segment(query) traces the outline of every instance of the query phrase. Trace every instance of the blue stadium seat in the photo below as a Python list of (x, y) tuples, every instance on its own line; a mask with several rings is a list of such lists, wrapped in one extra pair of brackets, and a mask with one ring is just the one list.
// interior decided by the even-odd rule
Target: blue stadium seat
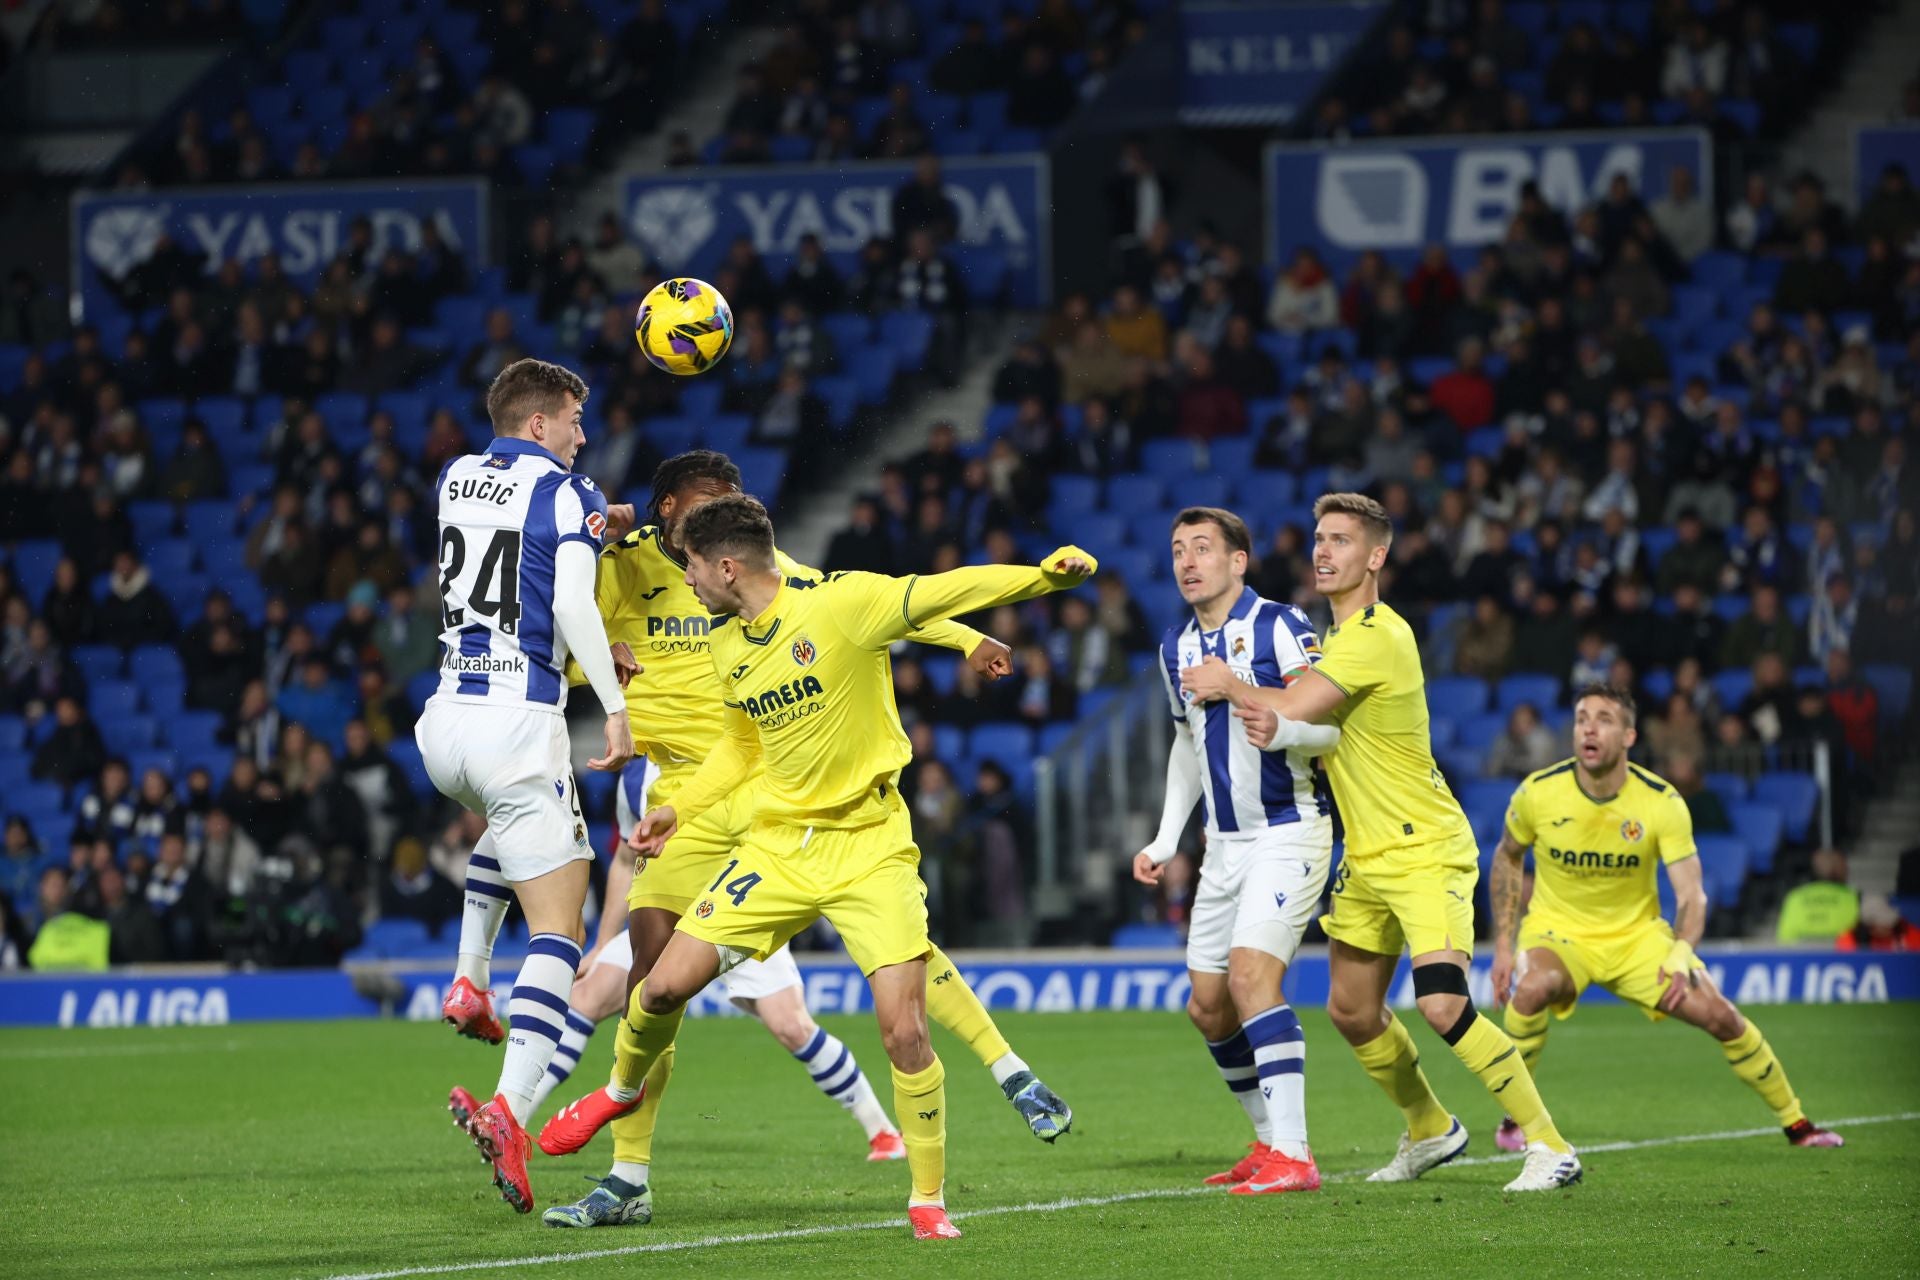
[(101, 644), (76, 645), (69, 655), (90, 688), (104, 681), (119, 681), (125, 670), (125, 654), (116, 646)]
[(30, 600), (37, 604), (53, 584), (59, 560), (63, 557), (64, 551), (60, 543), (50, 539), (37, 539), (16, 543), (10, 558), (16, 580)]
[(1782, 771), (1770, 771), (1761, 774), (1755, 781), (1754, 794), (1764, 797), (1781, 810), (1786, 838), (1797, 845), (1805, 845), (1816, 834), (1812, 828), (1819, 800), (1819, 786), (1809, 774)]
[(1720, 700), (1722, 706), (1730, 710), (1737, 709), (1752, 691), (1753, 679), (1749, 670), (1733, 669), (1716, 673), (1709, 681)]
[(549, 111), (545, 118), (543, 130), (545, 141), (559, 160), (566, 163), (575, 163), (583, 158), (596, 124), (596, 112), (587, 108), (560, 108)]
[(1183, 486), (1199, 466), (1195, 445), (1185, 439), (1161, 439), (1147, 441), (1141, 448), (1141, 468), (1147, 473), (1165, 478), (1167, 482), (1177, 488)]
[(1016, 761), (1030, 761), (1034, 753), (1034, 732), (1025, 725), (1014, 723), (988, 723), (974, 728), (968, 736), (968, 754), (978, 760), (992, 759), (1012, 771)]
[(429, 670), (418, 674), (410, 678), (405, 687), (405, 696), (409, 705), (416, 713), (422, 709), (426, 701), (437, 690), (440, 678), (438, 670)]
[(27, 727), (23, 718), (15, 715), (0, 716), (0, 757), (24, 751), (27, 740)]
[(158, 741), (160, 724), (152, 717), (130, 715), (111, 717), (101, 721), (99, 725), (103, 741), (111, 754), (122, 755), (153, 748)]
[(1498, 711), (1488, 711), (1455, 719), (1457, 731), (1457, 746), (1473, 749), (1488, 749), (1505, 729), (1508, 718), (1506, 713)]
[(1508, 712), (1523, 703), (1529, 703), (1543, 715), (1557, 704), (1560, 685), (1558, 677), (1538, 674), (1515, 674), (1500, 679), (1497, 689), (1497, 705), (1501, 711)]
[(368, 926), (364, 935), (362, 947), (379, 958), (399, 958), (408, 955), (415, 947), (430, 943), (430, 935), (425, 922), (410, 919), (391, 918), (378, 920)]
[(1459, 722), (1485, 711), (1490, 700), (1487, 682), (1477, 677), (1455, 676), (1432, 679), (1426, 682), (1426, 694), (1430, 717), (1445, 717)]
[(89, 712), (96, 722), (104, 723), (110, 719), (135, 715), (139, 709), (141, 701), (139, 686), (126, 682), (101, 680), (92, 684), (88, 699)]
[(419, 747), (411, 735), (403, 735), (394, 739), (387, 749), (388, 754), (408, 782), (417, 797), (428, 800), (436, 794), (436, 789), (427, 771)]
[(158, 771), (172, 780), (177, 780), (179, 764), (178, 757), (174, 752), (163, 750), (143, 750), (128, 754), (128, 765), (137, 785), (149, 771)]
[(1128, 517), (1112, 512), (1097, 512), (1082, 515), (1074, 521), (1075, 536), (1081, 544), (1098, 556), (1109, 550), (1117, 550), (1126, 544), (1132, 522)]
[(192, 711), (170, 716), (165, 725), (166, 742), (168, 746), (183, 753), (215, 748), (222, 723), (220, 713), (209, 711)]
[[(1201, 506), (1229, 507), (1232, 501), (1228, 476), (1214, 472), (1204, 472), (1199, 474), (1179, 476), (1173, 481), (1170, 496), (1175, 507)], [(1154, 543), (1158, 545), (1166, 536), (1166, 529), (1151, 529)]]
[(62, 788), (55, 783), (31, 782), (10, 790), (7, 801), (9, 810), (27, 817), (37, 827), (41, 821), (58, 816), (62, 811), (64, 799)]
[(530, 186), (538, 186), (547, 180), (559, 163), (559, 158), (554, 148), (543, 144), (527, 144), (513, 148), (513, 159), (521, 175)]
[(1768, 803), (1751, 802), (1732, 805), (1727, 809), (1734, 831), (1746, 844), (1751, 855), (1752, 869), (1763, 876), (1772, 874), (1776, 857), (1784, 837), (1784, 820), (1781, 810)]
[(129, 675), (132, 681), (144, 685), (181, 680), (185, 678), (183, 663), (176, 648), (163, 645), (137, 647), (129, 656)]
[(193, 573), (196, 557), (196, 546), (192, 541), (184, 538), (170, 538), (146, 548), (145, 560), (155, 579), (163, 585), (168, 582)]
[(1746, 283), (1748, 264), (1746, 258), (1739, 253), (1723, 251), (1710, 251), (1695, 258), (1690, 266), (1694, 284), (1722, 293), (1729, 289), (1738, 287)]
[(1157, 512), (1164, 507), (1166, 500), (1166, 485), (1158, 476), (1141, 474), (1113, 476), (1108, 482), (1106, 504), (1109, 509), (1136, 515), (1145, 515)]
[(1696, 835), (1696, 845), (1711, 904), (1728, 908), (1738, 907), (1751, 862), (1751, 855), (1746, 843), (1738, 835)]
[(174, 536), (177, 514), (173, 504), (162, 501), (136, 501), (127, 505), (127, 515), (133, 527), (136, 546), (144, 552), (159, 543)]
[(144, 704), (150, 713), (160, 717), (169, 717), (179, 712), (184, 707), (185, 686), (184, 681), (161, 681), (148, 685), (144, 691)]
[(1162, 950), (1180, 948), (1184, 942), (1177, 927), (1171, 924), (1144, 922), (1136, 922), (1120, 926), (1113, 932), (1108, 945), (1115, 950)]
[(1298, 478), (1290, 471), (1247, 469), (1231, 476), (1236, 502), (1251, 512), (1275, 510), (1292, 506), (1298, 491)]
[(1707, 772), (1703, 779), (1707, 787), (1720, 797), (1730, 812), (1732, 806), (1746, 800), (1750, 789), (1748, 780), (1742, 774), (1727, 772)]
[(1861, 671), (1862, 678), (1874, 689), (1879, 699), (1879, 717), (1881, 725), (1889, 728), (1904, 724), (1912, 703), (1913, 675), (1909, 669), (1893, 664), (1866, 664)]

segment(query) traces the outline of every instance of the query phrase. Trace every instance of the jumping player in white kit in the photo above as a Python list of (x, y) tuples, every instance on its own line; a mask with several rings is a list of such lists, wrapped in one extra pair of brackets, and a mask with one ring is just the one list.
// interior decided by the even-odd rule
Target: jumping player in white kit
[(1193, 507), (1178, 513), (1171, 533), (1175, 579), (1194, 616), (1168, 632), (1161, 644), (1161, 665), (1176, 725), (1160, 828), (1153, 842), (1134, 858), (1134, 877), (1145, 885), (1157, 885), (1197, 802), (1204, 804), (1206, 849), (1190, 920), (1187, 959), (1192, 991), (1187, 1011), (1256, 1132), (1247, 1157), (1205, 1181), (1243, 1195), (1317, 1189), (1321, 1182), (1307, 1142), (1304, 1096), (1304, 1038), (1297, 1017), (1282, 996), (1282, 981), (1328, 880), (1332, 837), (1331, 800), (1311, 757), (1338, 743), (1338, 729), (1319, 726), (1301, 749), (1266, 753), (1254, 746), (1226, 701), (1199, 703), (1181, 691), (1179, 672), (1211, 656), (1222, 660), (1247, 684), (1283, 688), (1319, 659), (1317, 636), (1298, 608), (1264, 599), (1245, 584), (1252, 538), (1244, 521), (1222, 508)]
[[(584, 439), (580, 415), (589, 390), (579, 376), (557, 365), (524, 358), (500, 371), (485, 400), (496, 438), (485, 453), (453, 459), (439, 476), (439, 564), (443, 614), (441, 679), (415, 730), (425, 766), (437, 789), (489, 821), (472, 861), (494, 865), (521, 905), (532, 937), (513, 989), (505, 1058), (495, 1093), (471, 1118), (469, 1130), (505, 1200), (521, 1213), (533, 1208), (526, 1168), (530, 1142), (524, 1127), (536, 1090), (561, 1037), (581, 948), (578, 932), (593, 856), (573, 774), (565, 713), (567, 656), (573, 654), (606, 713), (605, 754), (589, 767), (618, 773), (634, 754), (625, 701), (594, 596), (598, 556), (633, 523), (631, 507), (610, 508), (591, 480), (570, 472)], [(457, 1022), (490, 1005), (467, 974), (458, 974), (443, 1012)]]

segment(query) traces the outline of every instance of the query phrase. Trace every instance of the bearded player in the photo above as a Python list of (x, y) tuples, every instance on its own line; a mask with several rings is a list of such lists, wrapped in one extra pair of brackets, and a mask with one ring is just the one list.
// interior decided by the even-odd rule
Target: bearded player
[[(1704, 931), (1708, 905), (1688, 807), (1671, 785), (1626, 758), (1637, 739), (1634, 698), (1624, 689), (1598, 683), (1583, 688), (1575, 698), (1574, 757), (1528, 776), (1513, 794), (1491, 870), (1490, 892), (1495, 921), (1494, 1000), (1505, 1005), (1504, 1024), (1530, 1070), (1535, 1070), (1549, 1030), (1548, 1012), (1569, 1018), (1588, 985), (1600, 985), (1656, 1021), (1671, 1017), (1704, 1030), (1718, 1042), (1733, 1073), (1765, 1101), (1794, 1147), (1840, 1147), (1843, 1138), (1810, 1122), (1765, 1036), (1715, 986), (1692, 948)], [(1675, 891), (1675, 920), (1671, 926), (1659, 914), (1655, 867), (1662, 864)], [(1519, 917), (1527, 848), (1535, 854), (1534, 893), (1524, 918)], [(1519, 1131), (1510, 1117), (1500, 1125), (1498, 1144), (1511, 1151), (1520, 1145)]]

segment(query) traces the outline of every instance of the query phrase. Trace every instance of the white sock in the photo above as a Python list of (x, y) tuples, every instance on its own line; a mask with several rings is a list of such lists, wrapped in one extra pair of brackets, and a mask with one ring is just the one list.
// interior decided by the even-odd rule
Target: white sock
[(638, 1189), (644, 1189), (647, 1184), (650, 1168), (648, 1163), (616, 1161), (610, 1170), (610, 1176), (616, 1178)]
[(532, 1097), (532, 1108), (536, 1111), (543, 1105), (555, 1088), (566, 1081), (577, 1067), (580, 1058), (595, 1029), (594, 1024), (575, 1009), (569, 1008), (566, 1018), (566, 1029)]
[(1007, 1080), (1017, 1074), (1031, 1070), (1027, 1064), (1015, 1053), (1011, 1050), (988, 1066), (996, 1085), (1004, 1085)]
[(533, 1096), (556, 1050), (563, 1033), (571, 988), (583, 952), (571, 937), (543, 932), (533, 936), (509, 1001), (510, 1030), (497, 1092), (506, 1098), (517, 1120), (524, 1124), (531, 1113)]
[(1273, 1136), (1268, 1106), (1260, 1088), (1254, 1055), (1244, 1029), (1223, 1041), (1206, 1041), (1225, 1083), (1242, 1106), (1254, 1128), (1258, 1142), (1271, 1144)]
[(490, 966), (494, 945), (510, 901), (511, 891), (501, 871), (492, 834), (488, 832), (482, 835), (470, 856), (467, 872), (455, 977), (465, 977), (477, 988), (484, 991), (491, 986)]
[(1308, 1158), (1304, 1081), (1305, 1050), (1304, 1035), (1294, 1011), (1282, 1002), (1246, 1020), (1242, 1030), (1253, 1052), (1261, 1094), (1265, 1099), (1273, 1136), (1270, 1141), (1283, 1155), (1300, 1161)]
[(894, 1128), (850, 1050), (844, 1043), (824, 1030), (818, 1028), (807, 1045), (792, 1054), (808, 1071), (815, 1085), (828, 1097), (838, 1102), (860, 1122), (869, 1140), (878, 1134)]

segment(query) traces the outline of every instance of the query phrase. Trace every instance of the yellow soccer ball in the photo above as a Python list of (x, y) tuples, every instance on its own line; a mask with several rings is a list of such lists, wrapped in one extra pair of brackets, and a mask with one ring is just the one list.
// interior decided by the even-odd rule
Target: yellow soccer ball
[(710, 284), (694, 278), (673, 278), (656, 285), (640, 302), (635, 323), (636, 340), (649, 362), (675, 376), (690, 376), (707, 371), (722, 358), (730, 346), (735, 325), (727, 300)]

